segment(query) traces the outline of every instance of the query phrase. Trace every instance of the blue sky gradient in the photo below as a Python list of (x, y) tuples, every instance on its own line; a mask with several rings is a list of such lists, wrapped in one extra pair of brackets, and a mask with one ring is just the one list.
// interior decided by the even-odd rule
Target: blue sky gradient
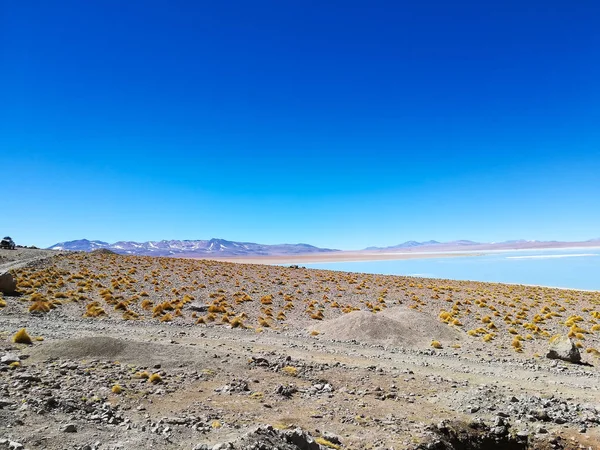
[(410, 2), (150, 1), (58, 1), (52, 2), (2, 2), (0, 9), (0, 156), (14, 168), (1, 173), (5, 217), (0, 233), (12, 235), (18, 243), (48, 246), (60, 241), (85, 237), (104, 241), (221, 238), (266, 243), (299, 242), (344, 249), (389, 245), (412, 239), (501, 241), (516, 238), (574, 240), (600, 238), (600, 4), (595, 1)]

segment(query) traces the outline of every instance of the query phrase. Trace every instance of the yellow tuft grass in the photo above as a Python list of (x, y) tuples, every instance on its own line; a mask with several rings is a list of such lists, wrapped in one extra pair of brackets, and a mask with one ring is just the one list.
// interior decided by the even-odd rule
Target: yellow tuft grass
[(443, 348), (441, 343), (439, 341), (435, 340), (434, 339), (431, 343), (431, 347), (438, 349), (439, 349)]
[(122, 388), (119, 384), (115, 384), (114, 386), (113, 384), (111, 391), (115, 394), (121, 394), (123, 389)]
[(34, 301), (28, 309), (30, 313), (38, 312), (45, 313), (49, 312), (51, 308), (51, 304), (49, 302), (42, 300), (36, 300), (38, 301)]
[(99, 303), (95, 301), (90, 303), (86, 306), (86, 312), (83, 317), (98, 317), (106, 315), (106, 313), (103, 308), (100, 307)]
[(294, 377), (298, 375), (298, 370), (296, 367), (290, 366), (286, 366), (282, 368), (282, 371), (286, 374)]
[(25, 328), (21, 328), (21, 329), (17, 331), (13, 337), (13, 339), (12, 339), (14, 343), (26, 344), (30, 345), (32, 344), (32, 340)]
[(325, 447), (337, 450), (341, 449), (341, 446), (333, 443), (330, 441), (322, 437), (315, 438), (315, 442)]
[(148, 380), (150, 383), (157, 384), (162, 382), (163, 380), (159, 373), (153, 373), (153, 374), (149, 376)]

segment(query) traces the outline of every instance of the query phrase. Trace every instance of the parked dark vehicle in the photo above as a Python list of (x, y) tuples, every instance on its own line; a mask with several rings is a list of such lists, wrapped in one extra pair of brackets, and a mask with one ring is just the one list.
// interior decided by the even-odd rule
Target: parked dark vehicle
[(5, 249), (15, 249), (16, 246), (12, 238), (7, 236), (8, 237), (4, 237), (0, 242), (0, 248)]

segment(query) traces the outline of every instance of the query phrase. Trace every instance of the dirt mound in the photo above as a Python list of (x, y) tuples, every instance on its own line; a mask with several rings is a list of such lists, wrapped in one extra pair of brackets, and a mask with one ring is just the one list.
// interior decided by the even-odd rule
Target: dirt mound
[(418, 348), (429, 348), (433, 339), (447, 345), (462, 340), (462, 333), (441, 322), (428, 314), (401, 307), (395, 307), (376, 314), (364, 311), (355, 311), (334, 319), (322, 322), (316, 326), (312, 326), (309, 330), (317, 330), (324, 336), (339, 340), (354, 340), (362, 342)]
[(90, 252), (91, 254), (100, 255), (115, 255), (119, 254), (109, 249), (103, 248), (99, 249), (97, 249)]
[(167, 344), (131, 341), (103, 336), (97, 336), (64, 340), (46, 343), (32, 349), (30, 353), (32, 360), (65, 359), (75, 360), (88, 359), (96, 359), (123, 362), (146, 365), (159, 363), (165, 366), (174, 366), (179, 364), (184, 360), (190, 361), (194, 357), (189, 349)]

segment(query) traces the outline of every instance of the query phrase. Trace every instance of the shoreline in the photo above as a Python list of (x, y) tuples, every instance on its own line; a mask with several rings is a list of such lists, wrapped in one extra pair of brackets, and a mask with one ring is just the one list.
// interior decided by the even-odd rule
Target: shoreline
[(477, 257), (492, 254), (516, 252), (540, 252), (555, 251), (600, 249), (600, 246), (585, 246), (577, 245), (570, 247), (562, 246), (556, 247), (508, 249), (483, 249), (461, 250), (451, 250), (432, 252), (390, 252), (374, 251), (370, 252), (364, 251), (344, 251), (290, 255), (241, 256), (226, 256), (222, 257), (216, 256), (194, 258), (190, 259), (205, 259), (246, 264), (266, 264), (270, 265), (334, 263), (343, 262), (358, 262), (419, 259), (465, 257)]
[(255, 256), (196, 258), (191, 259), (205, 259), (244, 264), (288, 265), (295, 264), (318, 264), (323, 263), (356, 262), (422, 259), (468, 257), (483, 256), (485, 252), (471, 252), (467, 253), (449, 252), (431, 253), (427, 252), (417, 253), (370, 253), (348, 252), (330, 252), (332, 253), (293, 255), (281, 255)]

